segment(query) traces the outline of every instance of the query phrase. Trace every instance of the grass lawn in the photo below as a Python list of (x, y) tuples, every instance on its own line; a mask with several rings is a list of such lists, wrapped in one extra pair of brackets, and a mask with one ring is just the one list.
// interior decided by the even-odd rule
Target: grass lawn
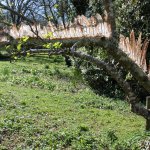
[(150, 133), (145, 133), (145, 119), (130, 112), (130, 109), (128, 104), (121, 100), (116, 100), (94, 94), (82, 79), (75, 78), (73, 68), (67, 68), (64, 64), (62, 57), (53, 57), (49, 59), (45, 57), (41, 59), (40, 57), (32, 57), (12, 63), (6, 62), (4, 61), (0, 62), (0, 150), (25, 150), (38, 149), (43, 150), (60, 149), (97, 150), (95, 149), (102, 150), (116, 149), (120, 150), (131, 149), (137, 149), (138, 145), (140, 150), (140, 140), (144, 140), (148, 135)]

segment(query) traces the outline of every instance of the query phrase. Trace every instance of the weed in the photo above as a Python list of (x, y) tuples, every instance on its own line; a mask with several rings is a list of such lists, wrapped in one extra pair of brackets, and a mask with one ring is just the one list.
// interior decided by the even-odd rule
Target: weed
[(81, 132), (82, 132), (85, 131), (83, 132), (89, 131), (89, 128), (85, 125), (83, 124), (79, 126), (80, 133)]
[(10, 72), (9, 68), (3, 68), (2, 73), (4, 76), (9, 76)]
[(45, 67), (45, 69), (49, 69), (50, 68), (48, 64), (46, 64)]
[(31, 70), (30, 70), (26, 68), (22, 68), (22, 72), (25, 73), (31, 73)]

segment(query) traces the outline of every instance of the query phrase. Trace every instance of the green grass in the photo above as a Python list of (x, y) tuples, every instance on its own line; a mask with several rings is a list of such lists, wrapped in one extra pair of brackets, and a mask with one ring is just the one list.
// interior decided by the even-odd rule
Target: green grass
[(73, 72), (73, 68), (67, 68), (64, 64), (62, 57), (53, 57), (49, 59), (45, 57), (42, 59), (38, 56), (33, 58), (26, 58), (26, 60), (21, 60), (11, 64), (8, 62), (0, 62), (0, 149), (6, 150), (37, 149), (49, 150), (54, 149), (72, 149), (85, 150), (121, 149), (139, 149), (133, 147), (138, 145), (140, 145), (140, 140), (144, 140), (149, 133), (145, 133), (145, 120), (142, 118), (130, 112), (129, 105), (123, 101), (119, 100), (116, 100), (96, 95), (90, 90), (83, 80), (74, 76)]

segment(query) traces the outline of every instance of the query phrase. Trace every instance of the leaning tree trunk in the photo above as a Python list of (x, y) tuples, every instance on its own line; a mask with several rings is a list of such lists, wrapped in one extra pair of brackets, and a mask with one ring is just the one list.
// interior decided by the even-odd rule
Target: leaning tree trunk
[(128, 101), (131, 105), (131, 110), (135, 113), (142, 116), (146, 119), (148, 119), (150, 118), (150, 114), (149, 110), (148, 110), (139, 103), (139, 99), (138, 98), (133, 91), (129, 83), (126, 81), (124, 79), (121, 75), (121, 74), (118, 73), (117, 69), (115, 69), (115, 67), (105, 62), (93, 57), (93, 56), (80, 52), (76, 51), (76, 44), (70, 49), (62, 49), (54, 50), (42, 49), (44, 50), (36, 49), (31, 49), (29, 52), (32, 54), (34, 54), (42, 52), (47, 53), (49, 56), (54, 55), (67, 55), (78, 58), (82, 60), (88, 61), (89, 62), (95, 65), (100, 68), (102, 68), (106, 71), (107, 71), (110, 76), (114, 79), (123, 90), (128, 97), (129, 97), (129, 101)]
[(114, 9), (112, 0), (104, 0), (104, 6), (106, 11), (108, 15), (108, 19), (107, 19), (111, 29), (112, 35), (109, 42), (107, 40), (107, 42), (105, 41), (103, 46), (111, 56), (113, 56), (115, 60), (116, 60), (125, 68), (129, 71), (130, 71), (132, 75), (136, 78), (143, 87), (150, 93), (150, 80), (146, 74), (139, 68), (137, 64), (130, 59), (127, 55), (122, 52), (123, 51), (119, 49), (119, 43), (116, 33), (117, 35), (116, 31), (115, 18), (113, 9)]
[[(133, 48), (129, 48), (131, 50), (129, 56), (127, 51), (124, 51), (123, 44), (121, 47), (119, 44), (119, 38), (117, 32), (116, 33), (115, 19), (112, 0), (104, 0), (104, 4), (106, 12), (106, 22), (103, 21), (99, 15), (97, 19), (100, 26), (96, 26), (97, 22), (93, 21), (93, 18), (90, 18), (90, 21), (83, 16), (80, 16), (79, 20), (76, 20), (76, 25), (75, 29), (73, 24), (69, 29), (58, 30), (54, 27), (50, 25), (51, 31), (55, 33), (55, 37), (51, 39), (51, 42), (56, 42), (58, 39), (58, 41), (63, 43), (63, 46), (67, 47), (71, 47), (77, 42), (76, 46), (74, 47), (78, 47), (90, 45), (101, 47), (103, 47), (108, 53), (110, 55), (118, 62), (128, 71), (136, 78), (140, 85), (142, 85), (145, 90), (149, 93), (150, 93), (150, 78), (143, 68), (143, 63), (142, 61), (142, 66), (133, 59), (130, 55), (133, 51), (134, 49), (134, 55), (136, 52), (136, 43), (134, 38), (131, 38), (128, 45)], [(78, 53), (77, 52), (73, 50), (74, 51), (64, 51), (69, 55), (73, 55), (80, 58), (91, 62), (97, 65), (97, 66), (105, 68), (110, 74), (118, 83), (129, 96), (130, 98), (130, 102), (132, 105), (133, 110), (146, 118), (150, 118), (150, 111), (142, 107), (138, 104), (138, 100), (132, 91), (129, 84), (124, 81), (117, 72), (110, 68), (106, 65), (95, 58), (91, 57), (91, 56)], [(31, 23), (33, 23), (31, 20), (21, 14), (19, 14), (1, 3), (0, 4), (1, 7), (8, 10), (17, 15), (18, 15), (27, 21)], [(88, 26), (85, 29), (89, 31), (89, 33), (93, 33), (88, 37), (84, 34), (83, 33), (83, 26), (86, 25)], [(14, 33), (12, 32), (9, 33), (13, 33), (16, 38), (17, 36), (19, 31), (20, 34), (22, 30), (23, 32), (24, 26), (18, 30), (16, 29)], [(143, 60), (143, 57), (145, 57), (145, 52), (147, 51), (143, 50), (145, 51), (140, 51), (140, 55), (141, 59), (139, 60)], [(40, 27), (41, 26), (36, 26), (38, 30), (43, 32)], [(78, 31), (77, 33), (73, 34), (74, 31)], [(150, 70), (147, 70), (149, 74), (150, 76)], [(26, 32), (24, 32), (28, 34), (30, 31)], [(97, 32), (99, 36), (98, 38), (97, 36)], [(126, 46), (125, 49), (128, 49)], [(138, 47), (141, 47), (138, 45), (137, 43)], [(139, 59), (137, 56), (137, 60)], [(26, 25), (25, 27), (28, 28)], [(57, 52), (60, 53), (61, 55), (61, 52)], [(95, 28), (92, 27), (95, 26)], [(45, 29), (47, 28), (42, 28)]]

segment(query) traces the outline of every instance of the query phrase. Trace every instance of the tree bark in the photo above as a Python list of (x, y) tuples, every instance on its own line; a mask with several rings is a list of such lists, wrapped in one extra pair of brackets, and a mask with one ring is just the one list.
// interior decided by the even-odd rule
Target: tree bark
[[(58, 40), (60, 42), (64, 43), (63, 44), (62, 47), (71, 47), (74, 43), (78, 43), (77, 46), (78, 47), (86, 46), (91, 45), (104, 48), (108, 53), (111, 56), (117, 61), (128, 71), (139, 81), (140, 85), (142, 85), (146, 91), (150, 93), (150, 79), (146, 73), (132, 60), (118, 47), (118, 43), (115, 38), (109, 38), (109, 39), (102, 37), (104, 38), (84, 38), (76, 39)], [(56, 42), (57, 40), (53, 40), (50, 42)]]
[(112, 0), (104, 0), (103, 4), (104, 2), (104, 6), (106, 13), (105, 11), (106, 15), (105, 13), (105, 19), (104, 19), (107, 23), (108, 21), (109, 26), (110, 24), (111, 37), (117, 38), (116, 26), (114, 9)]

